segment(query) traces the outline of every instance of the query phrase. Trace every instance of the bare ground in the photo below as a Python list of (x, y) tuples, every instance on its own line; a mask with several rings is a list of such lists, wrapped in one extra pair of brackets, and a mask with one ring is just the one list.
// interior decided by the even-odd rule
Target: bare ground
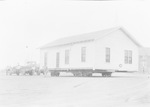
[(0, 107), (150, 107), (150, 77), (149, 79), (146, 75), (132, 74), (124, 74), (114, 73), (112, 77), (108, 78), (101, 77), (100, 75), (96, 75), (93, 77), (73, 77), (73, 76), (69, 74), (66, 77), (65, 74), (60, 77), (40, 76), (14, 76), (16, 75), (11, 76), (1, 75), (0, 78)]

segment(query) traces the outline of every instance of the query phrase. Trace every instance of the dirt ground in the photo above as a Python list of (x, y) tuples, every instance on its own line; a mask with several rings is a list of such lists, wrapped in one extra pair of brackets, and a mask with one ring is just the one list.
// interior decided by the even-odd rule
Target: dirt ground
[(137, 74), (129, 74), (121, 73), (123, 74), (115, 73), (110, 77), (109, 78), (103, 77), (99, 76), (101, 75), (96, 75), (93, 77), (74, 77), (70, 74), (62, 74), (61, 77), (53, 77), (41, 75), (42, 76), (6, 76), (5, 74), (1, 74), (0, 77), (0, 107), (150, 107), (150, 78), (147, 77), (149, 76)]

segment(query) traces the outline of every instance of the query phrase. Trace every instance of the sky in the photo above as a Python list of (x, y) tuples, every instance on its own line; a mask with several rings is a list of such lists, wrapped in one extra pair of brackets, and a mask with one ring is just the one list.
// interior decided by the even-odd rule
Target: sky
[(76, 0), (78, 1), (68, 0), (2, 0), (0, 3), (0, 69), (1, 69), (7, 66), (13, 66), (18, 64), (23, 65), (26, 61), (33, 60), (39, 62), (40, 55), (40, 51), (39, 47), (57, 39), (69, 36), (96, 31), (117, 26), (121, 26), (125, 28), (141, 45), (146, 47), (150, 47), (150, 31), (149, 33), (150, 25), (150, 0), (131, 0), (125, 1), (127, 0), (115, 1), (82, 1)]

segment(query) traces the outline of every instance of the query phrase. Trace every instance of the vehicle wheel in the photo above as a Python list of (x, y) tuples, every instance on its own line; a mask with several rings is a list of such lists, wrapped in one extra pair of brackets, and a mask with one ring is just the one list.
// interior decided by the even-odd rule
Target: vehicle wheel
[(108, 77), (111, 77), (111, 73), (110, 74), (109, 72)]
[(77, 74), (75, 73), (72, 74), (76, 77), (77, 77)]
[(37, 72), (37, 75), (40, 75), (40, 72)]
[(82, 72), (82, 76), (85, 77), (87, 76), (87, 73)]
[(51, 72), (51, 77), (54, 77), (55, 76), (55, 72)]
[(57, 77), (61, 74), (59, 72), (55, 74)]
[(102, 73), (102, 77), (107, 77), (107, 74), (106, 73)]
[(53, 77), (53, 73), (51, 73), (51, 77)]
[(90, 73), (86, 76), (91, 77), (92, 77), (92, 73)]
[(104, 77), (104, 74), (102, 72), (102, 77)]
[(31, 75), (32, 77), (33, 73), (32, 71), (28, 73), (30, 74), (28, 75)]
[(19, 71), (14, 72), (17, 74), (15, 75), (19, 75)]
[(82, 72), (78, 72), (77, 75), (78, 77), (82, 77), (82, 75), (83, 77)]

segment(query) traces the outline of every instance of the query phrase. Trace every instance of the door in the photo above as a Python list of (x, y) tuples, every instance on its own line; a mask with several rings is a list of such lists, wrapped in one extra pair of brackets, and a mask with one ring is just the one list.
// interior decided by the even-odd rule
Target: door
[(59, 68), (59, 65), (60, 55), (58, 51), (56, 54), (56, 68)]

